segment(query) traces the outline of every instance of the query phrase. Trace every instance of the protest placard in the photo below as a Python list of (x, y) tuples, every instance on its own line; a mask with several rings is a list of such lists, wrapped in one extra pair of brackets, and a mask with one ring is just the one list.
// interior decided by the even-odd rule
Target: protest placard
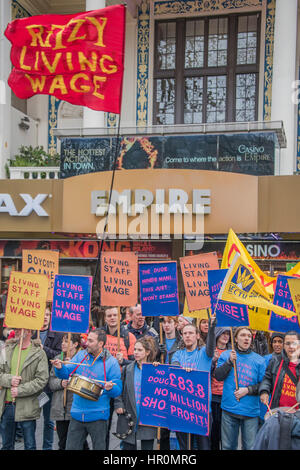
[(218, 260), (216, 251), (215, 252), (200, 254), (180, 258), (180, 263), (185, 292), (189, 310), (192, 311), (211, 307), (209, 291), (208, 286), (207, 271), (211, 269), (218, 269), (219, 267)]
[(87, 333), (89, 329), (89, 321), (92, 283), (92, 276), (56, 275), (55, 277), (52, 308), (51, 325), (51, 330), (56, 331), (74, 333)]
[(178, 286), (177, 277), (177, 265), (176, 261), (165, 261), (167, 262), (149, 263), (139, 263), (140, 294), (142, 315), (145, 316), (179, 316)]
[(10, 328), (19, 328), (36, 330), (40, 330), (43, 326), (48, 288), (48, 278), (42, 274), (36, 274), (13, 271), (10, 276), (7, 297), (5, 316), (5, 324)]
[(294, 305), (295, 311), (297, 314), (298, 321), (298, 325), (300, 325), (300, 278), (290, 278), (289, 280), (288, 278), (288, 283), (290, 290), (291, 297)]
[(48, 289), (47, 300), (52, 302), (54, 282), (55, 275), (59, 273), (59, 251), (43, 250), (30, 250), (26, 249), (22, 251), (22, 272), (28, 272), (42, 274), (46, 275), (48, 279)]
[[(291, 295), (288, 280), (293, 278), (291, 276), (279, 275), (278, 274), (277, 278), (275, 291), (273, 301), (274, 304), (289, 310), (292, 312), (296, 312)], [(289, 318), (278, 314), (273, 311), (271, 313), (269, 328), (272, 331), (283, 332), (285, 333), (291, 330), (293, 330), (300, 333), (300, 327), (298, 323), (298, 319), (296, 314)]]
[(189, 317), (193, 318), (197, 318), (199, 320), (206, 319), (206, 321), (209, 317), (210, 309), (202, 309), (198, 310), (190, 311), (189, 310), (186, 298), (185, 298), (183, 311), (183, 315)]
[(174, 431), (179, 431), (207, 436), (209, 432), (209, 391), (210, 373), (202, 371), (195, 371), (187, 372), (186, 370), (169, 365), (161, 365), (156, 367), (151, 364), (143, 364), (142, 369), (141, 397), (140, 410), (140, 423), (144, 425), (148, 425), (167, 428)]
[(208, 274), (208, 280), (210, 296), (211, 299), (212, 313), (216, 312), (217, 325), (220, 327), (228, 327), (249, 326), (248, 310), (246, 305), (223, 301), (218, 299), (218, 295), (228, 269), (218, 269), (216, 270), (209, 270), (207, 274)]
[(101, 255), (100, 285), (101, 295), (101, 305), (108, 306), (131, 306), (136, 305), (138, 297), (138, 255), (133, 252), (103, 252)]

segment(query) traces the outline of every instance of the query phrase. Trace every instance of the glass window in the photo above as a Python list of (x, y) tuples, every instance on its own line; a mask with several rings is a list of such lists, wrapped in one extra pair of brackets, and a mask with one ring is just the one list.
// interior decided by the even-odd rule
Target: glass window
[(252, 121), (257, 119), (257, 111), (258, 91), (257, 87), (259, 70), (259, 46), (260, 14), (252, 13), (251, 14), (220, 16), (191, 19), (179, 19), (161, 22), (157, 20), (156, 25), (155, 47), (156, 51), (154, 74), (154, 124), (188, 124), (241, 121)]

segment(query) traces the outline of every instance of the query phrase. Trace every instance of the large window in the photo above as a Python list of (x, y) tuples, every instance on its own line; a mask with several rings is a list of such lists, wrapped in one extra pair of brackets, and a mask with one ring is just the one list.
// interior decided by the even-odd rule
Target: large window
[(156, 22), (155, 39), (154, 94), (154, 124), (162, 124), (166, 125), (181, 124), (213, 123), (241, 121), (252, 121), (257, 119), (260, 15), (255, 13), (247, 15), (235, 15), (194, 19), (182, 19)]

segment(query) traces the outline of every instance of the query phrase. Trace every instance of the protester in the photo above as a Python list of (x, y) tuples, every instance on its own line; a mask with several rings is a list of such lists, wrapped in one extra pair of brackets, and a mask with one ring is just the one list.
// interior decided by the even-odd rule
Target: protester
[[(68, 430), (70, 419), (70, 413), (73, 397), (73, 393), (67, 389), (68, 384), (68, 380), (62, 380), (57, 378), (54, 371), (53, 367), (50, 372), (49, 387), (53, 393), (51, 407), (50, 418), (56, 422), (56, 429), (58, 437), (58, 450), (65, 450)], [(62, 353), (56, 357), (65, 360), (70, 359), (81, 349), (81, 335), (74, 333), (70, 335), (70, 341), (68, 341), (68, 334), (64, 334), (62, 342)], [(83, 448), (88, 449), (87, 443)], [(69, 348), (69, 357), (66, 356)], [(64, 395), (66, 399), (64, 404)]]
[[(120, 334), (118, 338), (118, 311), (117, 307), (104, 307), (104, 326), (102, 328), (106, 333), (106, 342), (105, 347), (118, 361), (121, 367), (128, 364), (134, 360), (134, 345), (136, 341), (135, 336), (131, 333), (122, 325), (120, 325)], [(109, 438), (112, 419), (114, 409), (113, 398), (110, 401), (110, 413), (107, 436), (106, 449), (109, 450)]]
[(62, 364), (62, 360), (56, 359), (53, 362), (56, 376), (62, 380), (67, 379), (75, 373), (90, 379), (101, 380), (103, 382), (103, 392), (97, 401), (93, 401), (74, 393), (71, 409), (71, 418), (69, 426), (66, 446), (66, 450), (82, 450), (87, 436), (90, 435), (92, 442), (93, 450), (105, 450), (106, 444), (106, 438), (110, 408), (110, 399), (119, 396), (122, 390), (121, 373), (118, 361), (104, 348), (106, 341), (106, 333), (101, 329), (94, 329), (89, 332), (86, 344), (87, 349), (80, 351), (72, 358), (72, 362), (78, 363), (74, 369), (74, 364)]
[(206, 344), (207, 337), (209, 325), (209, 323), (208, 319), (201, 319), (199, 323), (200, 338), (202, 339), (204, 344)]
[(145, 363), (151, 363), (155, 360), (156, 354), (156, 346), (154, 338), (149, 336), (145, 336), (136, 341), (134, 349), (134, 361), (126, 366), (122, 370), (122, 378), (123, 388), (122, 395), (115, 399), (115, 409), (118, 415), (117, 428), (117, 433), (122, 434), (126, 433), (127, 429), (127, 421), (124, 415), (125, 412), (129, 413), (133, 422), (133, 432), (123, 439), (122, 444), (122, 450), (137, 450), (137, 441), (141, 441), (141, 450), (153, 450), (154, 440), (156, 438), (157, 428), (149, 426), (143, 426), (139, 424), (139, 417), (141, 394), (141, 385), (142, 365)]
[(192, 317), (188, 317), (183, 315), (184, 314), (180, 314), (178, 318), (177, 331), (181, 334), (182, 334), (182, 330), (185, 325), (189, 324), (193, 324), (194, 322)]
[(136, 341), (136, 337), (131, 333), (122, 325), (120, 325), (120, 351), (118, 351), (118, 312), (117, 307), (105, 307), (104, 312), (104, 326), (100, 327), (106, 332), (106, 348), (118, 361), (121, 367), (134, 360), (134, 345)]
[[(273, 356), (270, 361), (262, 381), (259, 388), (260, 399), (263, 404), (267, 405), (271, 408), (284, 407), (292, 407), (297, 403), (296, 398), (296, 387), (299, 381), (300, 373), (300, 365), (299, 361), (300, 351), (300, 335), (294, 331), (290, 331), (285, 334), (282, 352), (278, 355)], [(269, 395), (271, 395), (270, 404), (269, 401)]]
[[(52, 366), (50, 361), (61, 352), (61, 346), (63, 335), (63, 333), (58, 332), (50, 331), (50, 324), (52, 307), (51, 303), (47, 303), (45, 311), (44, 319), (44, 323), (39, 333), (39, 337), (41, 342), (41, 346), (44, 350), (47, 356), (48, 360), (49, 374)], [(43, 426), (43, 450), (52, 450), (53, 446), (54, 438), (54, 422), (50, 419), (50, 415), (52, 396), (52, 392), (47, 384), (44, 391), (49, 399), (42, 408), (43, 412), (44, 425)], [(36, 336), (34, 334), (34, 339)]]
[(262, 356), (266, 356), (269, 352), (267, 339), (263, 331), (260, 331), (252, 329), (252, 334), (253, 338), (251, 346), (251, 349), (258, 354)]
[(214, 376), (214, 370), (217, 364), (219, 358), (221, 354), (228, 350), (230, 343), (230, 332), (229, 328), (221, 327), (215, 329), (216, 343), (216, 347), (212, 363), (211, 389), (212, 393), (212, 399), (211, 403), (212, 413), (211, 444), (211, 450), (221, 450), (221, 421), (222, 413), (221, 404), (223, 389), (223, 382), (217, 381)]
[(270, 345), (272, 352), (264, 356), (267, 366), (271, 358), (275, 355), (280, 355), (283, 349), (284, 335), (285, 337), (284, 333), (277, 332), (273, 332), (270, 338)]
[(132, 319), (125, 328), (134, 335), (137, 340), (144, 336), (151, 336), (156, 339), (158, 345), (158, 332), (154, 328), (147, 325), (145, 317), (142, 316), (141, 305), (137, 304), (136, 306), (130, 307), (130, 311), (132, 315)]
[[(170, 364), (172, 360), (173, 355), (179, 348), (182, 340), (180, 335), (177, 329), (178, 321), (178, 317), (168, 316), (164, 316), (166, 317), (161, 317), (162, 323), (163, 337), (163, 341), (160, 345), (160, 351), (161, 353), (160, 362), (166, 364)], [(165, 428), (161, 428), (160, 443), (160, 450), (170, 450), (170, 431)]]
[[(229, 350), (222, 353), (219, 358), (214, 374), (216, 379), (220, 381), (224, 381), (221, 405), (222, 411), (221, 432), (222, 450), (237, 450), (239, 431), (241, 428), (242, 442), (242, 450), (249, 450), (252, 448), (258, 428), (260, 411), (258, 392), (259, 385), (264, 375), (265, 369), (265, 359), (251, 350), (252, 332), (250, 328), (246, 327), (237, 327), (234, 333), (235, 350)], [(234, 368), (234, 362), (236, 362), (238, 381), (238, 390), (236, 387)]]
[(122, 315), (122, 320), (121, 324), (124, 326), (129, 324), (128, 323), (132, 320), (132, 311), (130, 307), (125, 307), (125, 312), (123, 316)]
[[(49, 373), (47, 357), (44, 351), (41, 349), (39, 340), (32, 340), (32, 331), (27, 329), (15, 329), (15, 338), (6, 341), (5, 348), (5, 361), (1, 361), (0, 366), (0, 410), (2, 429), (2, 450), (14, 450), (15, 441), (16, 426), (19, 422), (22, 429), (25, 450), (36, 450), (36, 441), (35, 437), (36, 425), (36, 421), (40, 416), (40, 407), (38, 398), (48, 381)], [(20, 359), (19, 370), (17, 370), (17, 366), (19, 353), (19, 344), (22, 330), (24, 332)]]
[[(216, 320), (215, 315), (212, 315), (210, 319), (210, 323), (208, 331), (207, 342), (206, 346), (198, 347), (198, 342), (200, 339), (200, 333), (197, 327), (193, 324), (185, 325), (182, 331), (182, 336), (185, 348), (175, 352), (172, 358), (171, 364), (180, 366), (184, 368), (188, 371), (194, 370), (211, 371), (212, 359), (214, 355), (216, 341), (215, 340), (215, 326)], [(194, 436), (197, 450), (210, 450), (210, 440), (209, 436)], [(188, 433), (176, 432), (176, 434), (181, 450), (188, 450)], [(211, 402), (211, 396), (210, 398), (210, 404)]]

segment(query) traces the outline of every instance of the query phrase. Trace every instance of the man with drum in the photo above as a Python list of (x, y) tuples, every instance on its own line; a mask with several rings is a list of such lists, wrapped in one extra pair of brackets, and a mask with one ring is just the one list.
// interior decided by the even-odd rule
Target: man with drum
[[(107, 429), (110, 410), (110, 399), (119, 396), (122, 391), (122, 387), (120, 367), (117, 360), (104, 348), (106, 341), (106, 333), (100, 329), (96, 329), (89, 332), (86, 343), (87, 347), (86, 350), (79, 351), (72, 359), (72, 363), (65, 364), (60, 360), (56, 358), (53, 362), (56, 376), (62, 380), (71, 377), (70, 385), (74, 382), (72, 390), (74, 394), (71, 412), (71, 419), (68, 432), (66, 450), (82, 450), (87, 436), (90, 435), (92, 442), (93, 450), (105, 450)], [(96, 393), (99, 389), (100, 384), (101, 390), (99, 394)]]

